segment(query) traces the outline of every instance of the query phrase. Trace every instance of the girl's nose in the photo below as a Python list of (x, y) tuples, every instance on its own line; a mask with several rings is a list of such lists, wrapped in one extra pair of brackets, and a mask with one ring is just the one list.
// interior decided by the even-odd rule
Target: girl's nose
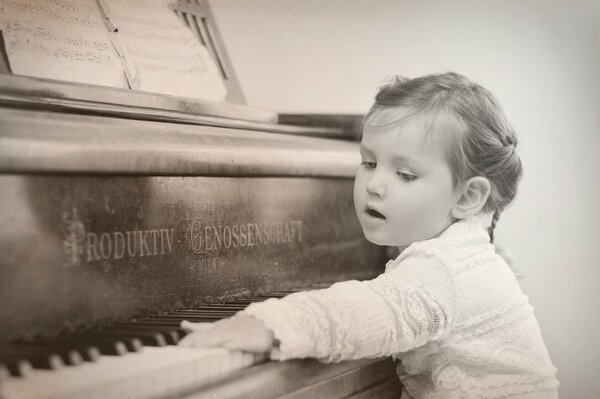
[(366, 190), (369, 194), (374, 196), (381, 197), (385, 195), (386, 189), (385, 185), (380, 173), (374, 172), (370, 177), (366, 185)]

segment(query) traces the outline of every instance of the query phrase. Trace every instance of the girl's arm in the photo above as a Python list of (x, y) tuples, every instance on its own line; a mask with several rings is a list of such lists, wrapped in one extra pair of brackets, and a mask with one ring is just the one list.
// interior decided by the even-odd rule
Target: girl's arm
[(385, 356), (409, 350), (441, 337), (449, 330), (454, 296), (452, 281), (445, 268), (434, 258), (419, 257), (406, 259), (391, 270), (370, 281), (349, 281), (335, 284), (328, 289), (292, 294), (280, 300), (272, 299), (251, 305), (236, 317), (215, 323), (205, 331), (191, 334), (182, 341), (185, 346), (217, 346), (250, 351), (271, 350), (271, 357), (277, 359), (314, 357), (329, 361), (337, 361), (347, 359)]

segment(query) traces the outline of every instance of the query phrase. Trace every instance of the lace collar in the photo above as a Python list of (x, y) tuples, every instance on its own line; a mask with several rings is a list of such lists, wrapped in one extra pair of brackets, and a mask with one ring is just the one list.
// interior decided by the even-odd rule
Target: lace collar
[(474, 248), (484, 244), (489, 244), (489, 237), (486, 224), (487, 216), (479, 214), (457, 221), (451, 225), (437, 237), (430, 239), (413, 243), (408, 247), (395, 259), (390, 260), (386, 265), (386, 272), (392, 269), (405, 259), (419, 254), (439, 257), (446, 261), (452, 261), (458, 258), (464, 258), (467, 254), (464, 252), (473, 252)]

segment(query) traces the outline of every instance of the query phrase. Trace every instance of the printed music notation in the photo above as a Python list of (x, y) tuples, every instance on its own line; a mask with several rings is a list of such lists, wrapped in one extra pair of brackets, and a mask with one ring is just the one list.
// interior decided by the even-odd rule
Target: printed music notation
[[(96, 0), (42, 0), (34, 2), (26, 0), (7, 0), (0, 9), (0, 28), (3, 34), (9, 63), (14, 74), (124, 88), (131, 87), (124, 70), (131, 64), (135, 68), (139, 82), (139, 90), (214, 101), (221, 101), (225, 98), (226, 90), (218, 71), (206, 48), (201, 44), (168, 6), (169, 0), (154, 1), (134, 0), (130, 1), (104, 0), (112, 23), (119, 31), (110, 33), (104, 23), (104, 18)], [(115, 37), (126, 52), (126, 60), (115, 45)]]

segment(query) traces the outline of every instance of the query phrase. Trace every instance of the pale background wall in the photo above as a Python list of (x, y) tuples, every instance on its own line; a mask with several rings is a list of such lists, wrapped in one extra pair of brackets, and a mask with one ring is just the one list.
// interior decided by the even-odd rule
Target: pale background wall
[(513, 251), (518, 272), (523, 275), (522, 286), (533, 304), (552, 358), (559, 370), (560, 392), (562, 398), (600, 398), (600, 283), (600, 211), (600, 188), (598, 183), (600, 140), (600, 1), (553, 1), (537, 0), (485, 1), (447, 1), (241, 0), (212, 0), (214, 11), (250, 105), (282, 111), (364, 113), (369, 106), (376, 86), (385, 77), (395, 73), (411, 77), (433, 72), (458, 71), (481, 83), (497, 95), (520, 134), (520, 150), (525, 173), (516, 202), (502, 217), (496, 234), (498, 243)]

